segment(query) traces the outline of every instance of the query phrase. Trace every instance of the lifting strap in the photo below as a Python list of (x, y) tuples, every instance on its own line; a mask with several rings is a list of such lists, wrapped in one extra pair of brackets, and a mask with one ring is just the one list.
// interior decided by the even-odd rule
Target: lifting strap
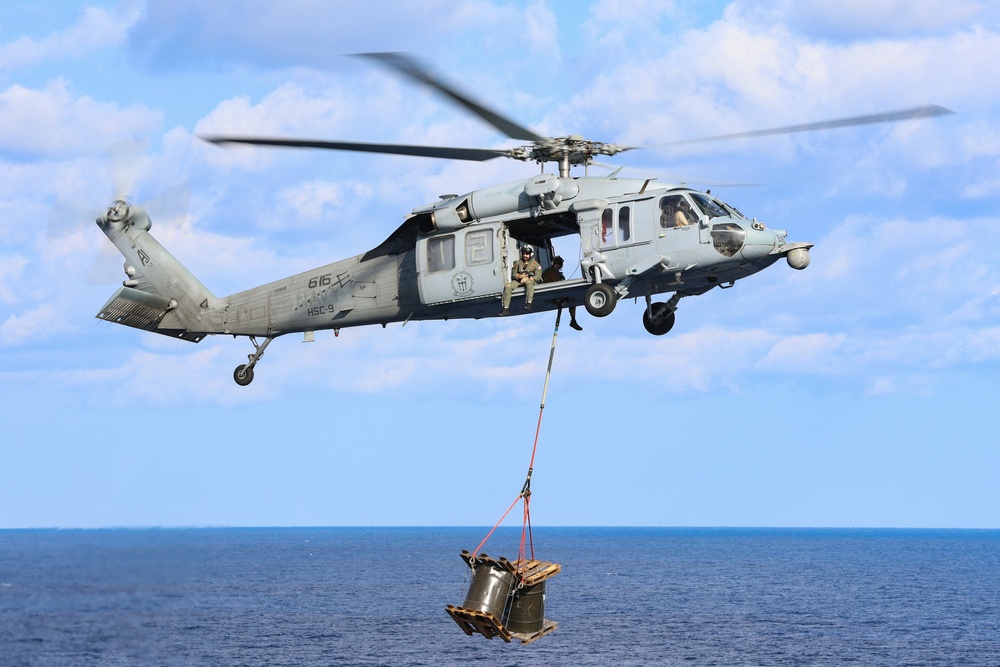
[(562, 310), (561, 305), (557, 312), (540, 407), (532, 451), (529, 465), (525, 480), (521, 491), (496, 524), (472, 553), (475, 558), (495, 531), (503, 522), (519, 501), (523, 501), (523, 518), (522, 531), (519, 550), (519, 567), (523, 569), (527, 560), (534, 560), (534, 551), (531, 530), (530, 514), (531, 482), (542, 420), (552, 368)]

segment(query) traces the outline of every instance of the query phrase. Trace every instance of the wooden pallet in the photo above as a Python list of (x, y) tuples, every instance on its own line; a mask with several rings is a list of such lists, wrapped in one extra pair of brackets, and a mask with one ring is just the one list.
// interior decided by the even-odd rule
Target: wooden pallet
[(533, 560), (529, 560), (523, 561), (519, 560), (510, 564), (514, 567), (514, 572), (521, 580), (524, 586), (531, 586), (539, 583), (557, 574), (561, 571), (561, 566), (547, 561)]
[(459, 606), (447, 605), (446, 610), (467, 635), (471, 636), (476, 633), (481, 634), (488, 639), (499, 637), (509, 644), (512, 639), (517, 639), (523, 644), (529, 644), (555, 631), (558, 627), (558, 623), (548, 619), (544, 620), (542, 629), (535, 633), (513, 633), (507, 630), (499, 620), (491, 613), (468, 609)]
[(541, 630), (536, 633), (531, 634), (521, 633), (511, 633), (512, 637), (520, 640), (522, 644), (529, 644), (555, 631), (558, 627), (558, 623), (549, 619), (545, 619)]
[(449, 614), (468, 636), (477, 632), (489, 639), (499, 637), (510, 644), (512, 635), (492, 613), (469, 609), (459, 606), (447, 605), (446, 609)]
[(561, 572), (561, 565), (547, 561), (535, 560), (518, 560), (512, 562), (504, 558), (494, 559), (484, 553), (474, 556), (467, 551), (463, 550), (460, 555), (472, 570), (481, 566), (498, 566), (514, 574), (521, 582), (523, 586), (531, 586), (539, 583)]

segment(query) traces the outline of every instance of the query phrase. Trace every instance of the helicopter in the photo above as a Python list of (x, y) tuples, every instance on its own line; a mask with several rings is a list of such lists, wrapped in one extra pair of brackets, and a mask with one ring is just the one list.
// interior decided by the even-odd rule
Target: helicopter
[[(611, 156), (637, 148), (588, 140), (578, 135), (544, 137), (485, 107), (401, 53), (361, 53), (438, 92), (524, 145), (506, 150), (238, 136), (202, 136), (212, 144), (323, 149), (479, 161), (503, 157), (540, 164), (540, 174), (454, 196), (415, 208), (383, 242), (364, 253), (221, 298), (216, 296), (149, 234), (153, 222), (145, 211), (119, 195), (95, 222), (125, 258), (125, 281), (95, 316), (100, 319), (196, 343), (211, 335), (247, 336), (254, 350), (232, 373), (237, 385), (248, 386), (268, 345), (279, 336), (301, 332), (307, 342), (314, 339), (314, 331), (411, 321), (497, 317), (514, 262), (528, 246), (543, 268), (553, 263), (553, 240), (569, 237), (579, 245), (579, 277), (536, 284), (533, 300), (510, 314), (537, 313), (581, 305), (598, 319), (610, 315), (623, 297), (644, 298), (643, 327), (657, 337), (671, 331), (680, 299), (727, 287), (784, 259), (792, 269), (807, 268), (813, 243), (787, 241), (787, 231), (775, 230), (704, 191), (649, 179), (619, 178), (620, 168), (604, 176), (571, 175), (571, 167), (592, 165), (596, 156)], [(934, 104), (904, 110), (692, 140), (713, 141), (817, 130), (928, 117), (952, 112)], [(519, 286), (512, 293), (520, 300), (527, 290)], [(545, 173), (549, 163), (557, 164), (557, 173)], [(671, 294), (665, 301), (653, 300), (659, 294)]]

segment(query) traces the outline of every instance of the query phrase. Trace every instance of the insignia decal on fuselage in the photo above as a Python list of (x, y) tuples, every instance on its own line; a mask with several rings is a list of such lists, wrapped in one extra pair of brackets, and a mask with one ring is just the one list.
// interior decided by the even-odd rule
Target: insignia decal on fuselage
[(474, 293), (474, 283), (472, 275), (464, 271), (460, 271), (453, 276), (451, 284), (455, 295), (459, 297), (469, 296)]

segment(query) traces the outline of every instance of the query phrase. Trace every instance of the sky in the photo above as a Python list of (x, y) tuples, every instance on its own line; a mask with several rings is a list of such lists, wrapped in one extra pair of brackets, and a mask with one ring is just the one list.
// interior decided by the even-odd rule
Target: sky
[[(198, 135), (234, 134), (489, 148), (517, 146), (487, 124), (412, 81), (351, 53), (408, 52), (442, 79), (536, 132), (644, 147), (590, 168), (702, 187), (797, 241), (816, 244), (805, 272), (780, 263), (727, 289), (682, 300), (670, 334), (652, 337), (641, 327), (642, 301), (625, 300), (605, 319), (581, 315), (582, 332), (560, 329), (531, 482), (534, 525), (1000, 528), (1000, 426), (996, 423), (1000, 332), (1000, 7), (984, 0), (565, 1), (431, 0), (422, 3), (229, 0), (46, 2), (11, 0), (0, 12), (0, 527), (494, 525), (521, 490), (531, 455), (554, 325), (552, 314), (476, 321), (422, 322), (317, 333), (315, 344), (289, 334), (270, 345), (248, 388), (235, 385), (231, 372), (253, 349), (246, 339), (214, 337), (192, 344), (94, 319), (122, 278), (121, 263), (93, 223), (127, 175), (132, 199), (151, 212), (154, 235), (219, 297), (363, 252), (381, 242), (413, 209), (452, 194), (531, 176), (538, 166), (500, 159), (482, 163), (306, 150), (220, 149)], [(956, 113), (933, 119), (718, 143), (669, 146), (674, 141), (916, 107), (936, 103)], [(138, 140), (142, 149), (123, 170), (122, 144)], [(560, 239), (555, 250), (571, 258), (579, 251)]]

